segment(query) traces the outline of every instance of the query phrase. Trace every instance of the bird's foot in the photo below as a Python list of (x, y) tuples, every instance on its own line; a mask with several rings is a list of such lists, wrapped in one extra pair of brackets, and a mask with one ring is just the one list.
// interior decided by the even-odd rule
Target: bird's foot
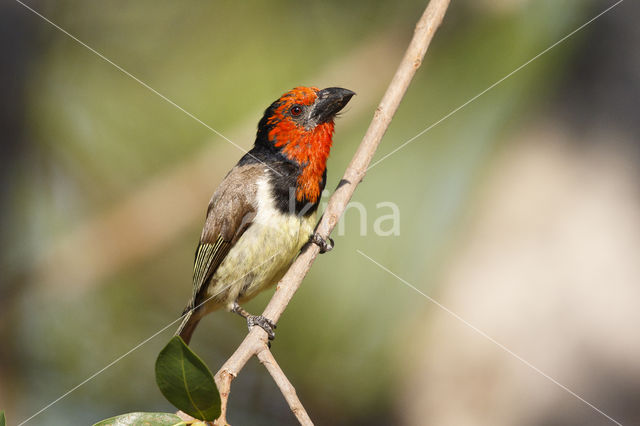
[(318, 245), (320, 249), (320, 253), (324, 253), (328, 252), (332, 250), (334, 246), (334, 241), (329, 236), (326, 240), (321, 237), (318, 233), (313, 233), (315, 234), (312, 234), (309, 241), (314, 244)]
[(276, 324), (272, 321), (265, 317), (261, 315), (256, 316), (252, 315), (247, 317), (247, 321), (248, 329), (251, 330), (253, 326), (257, 325), (261, 327), (267, 334), (269, 340), (274, 340), (275, 336), (274, 328), (276, 328)]
[(265, 317), (261, 315), (251, 315), (236, 302), (232, 305), (231, 310), (232, 312), (236, 313), (246, 319), (247, 323), (248, 329), (251, 330), (253, 326), (258, 325), (267, 333), (269, 341), (275, 339), (275, 334), (274, 329), (276, 328), (276, 324), (272, 321)]

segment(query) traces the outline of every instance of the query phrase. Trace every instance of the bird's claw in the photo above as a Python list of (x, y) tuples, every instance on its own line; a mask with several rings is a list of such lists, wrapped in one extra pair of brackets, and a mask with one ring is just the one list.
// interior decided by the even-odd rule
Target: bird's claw
[(253, 326), (257, 325), (261, 327), (267, 334), (269, 340), (274, 340), (275, 336), (274, 329), (277, 327), (275, 323), (267, 318), (261, 315), (251, 315), (247, 317), (247, 321), (248, 329), (251, 330)]
[(310, 242), (319, 246), (320, 250), (320, 253), (324, 253), (328, 252), (332, 250), (334, 246), (334, 242), (332, 238), (328, 237), (326, 240), (321, 237), (318, 233), (314, 233), (310, 238)]

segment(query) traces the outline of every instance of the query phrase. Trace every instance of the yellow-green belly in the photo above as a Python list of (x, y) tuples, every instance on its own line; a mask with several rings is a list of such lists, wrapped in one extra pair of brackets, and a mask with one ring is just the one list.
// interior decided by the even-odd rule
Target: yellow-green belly
[(213, 296), (211, 309), (224, 306), (229, 310), (235, 301), (241, 302), (253, 298), (257, 293), (278, 282), (286, 272), (303, 245), (307, 242), (314, 229), (316, 218), (315, 213), (307, 217), (299, 217), (295, 215), (281, 213), (272, 209), (260, 210), (253, 223), (232, 248), (216, 271), (208, 288), (208, 298)]

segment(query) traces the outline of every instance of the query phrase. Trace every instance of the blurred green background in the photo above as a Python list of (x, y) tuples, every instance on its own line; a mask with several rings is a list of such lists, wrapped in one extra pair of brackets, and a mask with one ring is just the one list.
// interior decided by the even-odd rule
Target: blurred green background
[[(638, 5), (628, 0), (370, 170), (353, 199), (366, 207), (366, 219), (355, 208), (346, 211), (344, 233), (335, 233), (336, 249), (318, 260), (280, 322), (273, 351), (316, 424), (609, 424), (607, 419), (473, 332), (449, 315), (358, 254), (360, 250), (492, 336), (624, 424), (640, 421), (632, 396), (640, 393), (638, 317), (638, 155), (640, 80)], [(0, 290), (0, 408), (7, 411), (8, 424), (19, 423), (175, 319), (190, 296), (193, 254), (210, 194), (243, 152), (16, 2), (8, 0), (0, 5), (2, 68), (2, 286)], [(335, 189), (403, 53), (426, 2), (209, 2), (127, 1), (93, 2), (39, 0), (27, 2), (46, 17), (242, 147), (249, 150), (261, 112), (283, 92), (297, 85), (343, 86), (358, 93), (337, 123), (326, 189)], [(483, 0), (453, 2), (375, 157), (379, 159), (614, 3), (579, 0)], [(87, 424), (128, 411), (173, 410), (154, 385), (154, 358), (175, 330), (171, 327), (30, 421), (30, 425)], [(232, 384), (229, 421), (239, 425), (297, 424), (265, 370), (253, 359)], [(247, 326), (234, 315), (219, 312), (204, 319), (192, 344), (215, 372), (244, 337)], [(394, 202), (400, 210), (400, 235), (376, 236), (373, 221), (390, 211), (376, 204)], [(611, 176), (614, 182), (590, 202), (608, 209), (584, 222), (573, 220), (586, 209), (577, 195), (592, 196)], [(565, 243), (564, 224), (577, 227), (566, 252), (577, 256), (585, 246), (595, 249), (571, 264), (562, 251), (548, 259), (542, 256)], [(492, 262), (514, 273), (506, 282), (482, 269)], [(259, 313), (272, 292), (266, 292), (246, 307)], [(524, 247), (496, 241), (526, 241), (525, 263), (511, 260)], [(559, 192), (554, 202), (538, 201), (529, 182), (543, 195)], [(490, 194), (511, 194), (511, 211)], [(597, 240), (594, 231), (610, 237), (614, 225), (620, 238)], [(601, 312), (580, 295), (589, 295), (606, 308)], [(574, 358), (595, 360), (576, 368)], [(457, 324), (458, 336), (442, 324)], [(601, 297), (597, 284), (611, 291)], [(593, 262), (606, 254), (612, 262)], [(599, 272), (604, 278), (587, 286)]]

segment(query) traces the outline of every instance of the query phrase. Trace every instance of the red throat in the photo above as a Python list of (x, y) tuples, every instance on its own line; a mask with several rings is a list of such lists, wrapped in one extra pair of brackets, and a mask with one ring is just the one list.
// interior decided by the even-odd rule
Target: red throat
[(282, 152), (289, 158), (302, 165), (303, 169), (297, 181), (296, 199), (301, 202), (305, 199), (309, 202), (313, 203), (317, 202), (320, 196), (320, 184), (326, 168), (326, 164), (331, 148), (334, 129), (334, 122), (330, 122), (319, 124), (313, 129), (308, 131), (300, 128), (290, 121), (286, 120), (279, 123), (269, 132), (269, 137), (275, 141), (275, 147), (282, 147)]
[(297, 181), (296, 199), (301, 202), (305, 201), (313, 203), (318, 202), (320, 195), (320, 185), (324, 173), (332, 142), (334, 127), (333, 121), (319, 124), (314, 128), (308, 130), (298, 125), (284, 114), (293, 104), (310, 105), (316, 101), (318, 88), (312, 87), (297, 87), (283, 96), (280, 105), (267, 122), (273, 126), (268, 135), (270, 140), (274, 141), (274, 145), (282, 150), (282, 153), (302, 166), (303, 170)]

